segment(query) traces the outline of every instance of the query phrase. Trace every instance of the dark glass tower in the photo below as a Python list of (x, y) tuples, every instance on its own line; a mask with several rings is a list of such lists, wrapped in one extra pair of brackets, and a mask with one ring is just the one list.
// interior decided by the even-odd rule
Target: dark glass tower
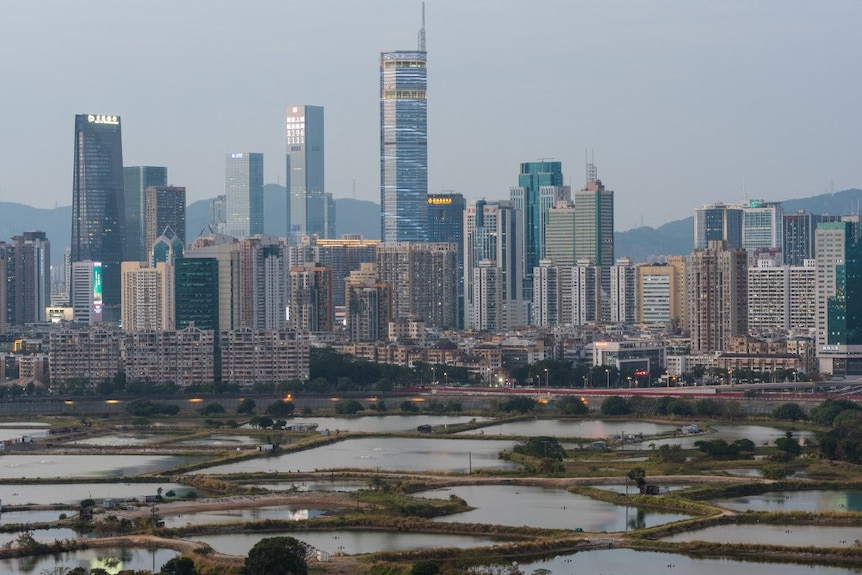
[(204, 330), (215, 330), (218, 334), (219, 326), (219, 264), (217, 258), (192, 258), (184, 257), (175, 259), (175, 310), (176, 318), (175, 322), (177, 329), (184, 329), (193, 324), (196, 328)]
[(101, 263), (103, 272), (103, 317), (106, 322), (119, 321), (121, 294), (120, 264), (124, 259), (125, 234), (124, 183), (120, 116), (81, 114), (75, 116), (75, 147), (73, 181), (71, 259), (72, 263), (88, 260)]
[(381, 238), (384, 242), (428, 240), (428, 212), (427, 195), (428, 183), (426, 71), (427, 55), (425, 49), (424, 16), (423, 5), (423, 25), (419, 35), (419, 50), (383, 52), (380, 57), (380, 129)]

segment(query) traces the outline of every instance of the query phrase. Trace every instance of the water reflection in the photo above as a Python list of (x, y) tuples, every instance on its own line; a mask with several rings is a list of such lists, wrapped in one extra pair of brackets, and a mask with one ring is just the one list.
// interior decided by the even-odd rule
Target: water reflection
[[(142, 501), (145, 495), (157, 494), (158, 488), (162, 488), (163, 493), (174, 492), (178, 498), (182, 498), (195, 489), (177, 483), (169, 482), (147, 483), (89, 483), (23, 484), (9, 486), (2, 491), (2, 502), (4, 506), (13, 505), (36, 504), (76, 504), (85, 499), (92, 498), (99, 502), (105, 499), (118, 499), (122, 500), (137, 499)], [(0, 520), (5, 521), (6, 511)]]
[(656, 575), (669, 573), (707, 575), (749, 575), (755, 572), (759, 575), (842, 575), (862, 572), (861, 568), (833, 567), (776, 563), (747, 562), (728, 558), (695, 558), (677, 554), (637, 551), (626, 549), (612, 549), (596, 551), (587, 551), (569, 555), (559, 556), (552, 559), (524, 564), (519, 567), (525, 573), (531, 573), (538, 569), (547, 569), (555, 575), (567, 575), (571, 573), (617, 575), (632, 573), (647, 575)]
[(862, 512), (862, 490), (837, 490), (833, 491), (819, 490), (810, 491), (778, 491), (748, 496), (715, 500), (711, 502), (718, 506), (738, 511), (795, 511), (818, 512)]
[(165, 549), (89, 549), (48, 555), (34, 556), (0, 560), (0, 573), (7, 575), (27, 575), (45, 572), (60, 567), (71, 569), (78, 567), (86, 569), (103, 568), (110, 574), (118, 573), (122, 570), (149, 570), (157, 572), (165, 562), (178, 555), (176, 551)]
[(432, 533), (418, 533), (364, 530), (348, 530), (303, 532), (293, 531), (282, 533), (247, 533), (206, 535), (196, 536), (195, 539), (212, 546), (217, 551), (233, 555), (245, 555), (260, 539), (287, 535), (299, 539), (315, 548), (333, 554), (361, 554), (387, 550), (392, 551), (440, 547), (467, 548), (492, 545), (502, 540), (486, 536), (455, 535)]
[(507, 485), (465, 485), (439, 490), (417, 493), (416, 496), (446, 498), (453, 494), (465, 500), (474, 510), (435, 519), (446, 522), (480, 523), (543, 528), (582, 529), (589, 532), (619, 532), (650, 527), (689, 518), (689, 516), (676, 513), (665, 513), (621, 506), (570, 493), (563, 490), (529, 486)]
[(269, 519), (298, 521), (325, 516), (326, 512), (321, 509), (310, 509), (304, 506), (282, 505), (284, 506), (254, 507), (248, 508), (193, 512), (187, 512), (182, 514), (163, 516), (166, 527), (172, 528), (193, 525), (255, 521)]
[(676, 542), (701, 541), (724, 543), (739, 543), (793, 546), (841, 547), (854, 547), (857, 540), (862, 540), (862, 527), (854, 526), (786, 525), (759, 524), (751, 525), (747, 524), (743, 525), (734, 524), (709, 527), (701, 530), (676, 534), (663, 540)]
[(498, 459), (499, 452), (514, 445), (513, 441), (491, 440), (408, 438), (383, 438), (354, 438), (308, 450), (202, 469), (199, 473), (218, 474), (245, 472), (284, 472), (299, 471), (303, 472), (332, 469), (377, 469), (383, 471), (424, 471), (463, 472), (483, 468), (514, 468), (516, 464)]
[(9, 454), (0, 458), (0, 478), (45, 478), (94, 477), (131, 477), (137, 475), (163, 471), (179, 465), (202, 461), (205, 458), (198, 456), (151, 455), (136, 455), (132, 456), (120, 455), (31, 455)]

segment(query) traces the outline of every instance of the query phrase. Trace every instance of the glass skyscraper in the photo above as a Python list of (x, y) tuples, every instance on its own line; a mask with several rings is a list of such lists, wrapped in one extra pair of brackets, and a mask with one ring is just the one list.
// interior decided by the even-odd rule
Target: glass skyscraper
[(329, 206), (324, 187), (324, 108), (319, 106), (289, 106), (286, 113), (286, 175), (288, 236), (295, 240), (304, 234), (316, 234), (322, 238), (331, 238), (334, 234), (334, 215), (328, 214)]
[(232, 153), (226, 155), (226, 234), (238, 238), (243, 238), (249, 236), (263, 233), (264, 212), (263, 199), (263, 153)]
[(709, 241), (726, 241), (729, 248), (742, 248), (743, 212), (741, 206), (718, 204), (708, 204), (695, 210), (694, 230), (695, 234), (695, 249), (707, 249)]
[(102, 276), (103, 320), (111, 322), (119, 320), (121, 293), (121, 263), (124, 259), (125, 234), (124, 183), (120, 117), (111, 115), (78, 114), (75, 118), (75, 148), (73, 178), (71, 262), (92, 261), (101, 263)]
[(525, 274), (524, 289), (525, 299), (532, 299), (533, 271), (539, 264), (540, 259), (545, 258), (545, 233), (549, 211), (559, 200), (571, 200), (570, 188), (563, 185), (563, 176), (560, 161), (540, 161), (521, 163), (517, 186), (510, 189), (511, 198), (516, 208), (523, 212), (524, 224), (524, 252), (526, 260), (524, 270)]
[(128, 261), (145, 261), (151, 245), (147, 245), (145, 227), (146, 214), (145, 199), (145, 191), (150, 186), (167, 186), (167, 168), (154, 166), (133, 166), (123, 168), (124, 180), (124, 199), (126, 243), (124, 250), (124, 258)]
[(384, 242), (428, 240), (428, 210), (427, 195), (428, 183), (426, 71), (427, 53), (424, 49), (424, 34), (420, 33), (420, 50), (385, 52), (380, 55), (380, 172), (381, 192), (381, 238)]

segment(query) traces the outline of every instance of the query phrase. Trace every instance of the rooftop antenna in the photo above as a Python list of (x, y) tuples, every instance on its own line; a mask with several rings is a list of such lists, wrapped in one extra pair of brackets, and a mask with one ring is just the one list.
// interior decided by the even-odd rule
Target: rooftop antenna
[(594, 162), (594, 150), (591, 150), (591, 161), (586, 162), (586, 179), (587, 183), (594, 182), (598, 182), (597, 168)]
[(418, 36), (418, 50), (423, 52), (426, 51), (426, 44), (425, 21), (425, 3), (423, 0), (422, 5), (422, 25), (419, 31)]
[(742, 197), (744, 206), (747, 202), (747, 195), (745, 185), (745, 178), (743, 175), (742, 182)]

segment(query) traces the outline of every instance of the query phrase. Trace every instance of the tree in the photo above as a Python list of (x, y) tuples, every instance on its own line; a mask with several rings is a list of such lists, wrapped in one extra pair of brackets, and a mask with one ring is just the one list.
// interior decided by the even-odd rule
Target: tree
[(793, 437), (793, 431), (786, 431), (785, 436), (775, 440), (776, 447), (790, 456), (801, 454), (801, 447), (797, 439)]
[(603, 416), (604, 415), (610, 416), (617, 415), (627, 415), (630, 411), (630, 406), (625, 398), (620, 396), (610, 396), (603, 401), (600, 409)]
[(277, 401), (268, 405), (266, 409), (267, 414), (274, 417), (284, 417), (291, 416), (295, 410), (295, 404), (291, 401)]
[(197, 575), (197, 572), (194, 561), (188, 557), (174, 557), (166, 562), (161, 568), (158, 575)]
[(225, 408), (219, 403), (210, 403), (202, 407), (200, 411), (201, 415), (206, 416), (218, 415), (225, 413)]
[(772, 417), (776, 419), (797, 421), (798, 420), (803, 420), (807, 419), (807, 416), (799, 404), (791, 402), (777, 406), (772, 412)]
[(832, 426), (835, 419), (841, 412), (849, 410), (858, 411), (861, 409), (859, 405), (847, 399), (828, 399), (820, 405), (812, 410), (811, 414), (811, 418), (815, 423)]
[(635, 482), (638, 488), (641, 489), (646, 483), (646, 470), (642, 467), (634, 467), (627, 473), (626, 477), (631, 480)]
[(538, 436), (532, 437), (520, 443), (513, 448), (513, 452), (533, 457), (562, 461), (565, 455), (565, 450), (554, 437)]
[(399, 407), (401, 411), (409, 413), (419, 413), (420, 409), (417, 404), (409, 400), (405, 400), (400, 403)]
[(338, 415), (353, 415), (365, 409), (359, 401), (352, 399), (344, 401), (340, 401), (335, 404), (335, 410)]
[(589, 407), (580, 397), (572, 396), (565, 396), (560, 402), (559, 406), (562, 413), (566, 415), (585, 415), (589, 413)]
[(305, 543), (289, 536), (263, 538), (251, 548), (245, 561), (245, 570), (248, 575), (307, 575), (308, 569), (305, 557), (307, 556), (309, 549)]
[(243, 398), (239, 403), (236, 409), (237, 414), (243, 414), (252, 415), (256, 407), (256, 403), (253, 399), (249, 398)]
[(519, 397), (511, 397), (507, 399), (500, 404), (500, 410), (507, 413), (511, 412), (526, 413), (534, 410), (536, 406), (536, 400), (529, 397)]

